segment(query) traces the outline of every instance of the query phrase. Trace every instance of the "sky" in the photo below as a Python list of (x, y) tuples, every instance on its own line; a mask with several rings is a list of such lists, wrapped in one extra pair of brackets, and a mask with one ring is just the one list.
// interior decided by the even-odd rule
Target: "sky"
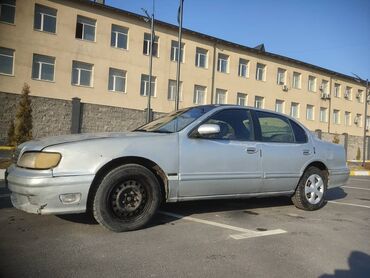
[[(364, 79), (370, 78), (370, 0), (243, 0), (184, 0), (184, 12), (183, 27), (202, 33), (240, 44), (251, 47), (264, 43), (266, 51), (296, 59), (332, 70), (349, 75), (355, 73)], [(177, 25), (178, 0), (155, 0), (155, 18), (170, 23)], [(107, 0), (105, 4), (143, 15), (141, 8), (146, 8), (150, 14), (152, 10), (152, 0)]]

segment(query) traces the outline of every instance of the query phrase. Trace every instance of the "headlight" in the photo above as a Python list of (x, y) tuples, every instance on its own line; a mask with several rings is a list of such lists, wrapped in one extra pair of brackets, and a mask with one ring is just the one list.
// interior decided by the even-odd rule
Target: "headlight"
[(53, 168), (57, 166), (61, 159), (61, 154), (59, 153), (45, 152), (25, 152), (18, 161), (17, 166), (25, 168), (38, 169), (48, 169)]

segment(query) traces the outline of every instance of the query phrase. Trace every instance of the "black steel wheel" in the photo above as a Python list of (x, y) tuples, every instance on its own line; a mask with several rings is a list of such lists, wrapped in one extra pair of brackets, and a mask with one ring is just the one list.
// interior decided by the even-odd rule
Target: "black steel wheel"
[(140, 165), (134, 164), (127, 164), (116, 168), (111, 171), (105, 176), (97, 189), (94, 197), (93, 208), (94, 218), (102, 225), (108, 229), (115, 232), (121, 232), (139, 229), (145, 226), (151, 219), (155, 213), (160, 203), (160, 190), (158, 180), (150, 170)]

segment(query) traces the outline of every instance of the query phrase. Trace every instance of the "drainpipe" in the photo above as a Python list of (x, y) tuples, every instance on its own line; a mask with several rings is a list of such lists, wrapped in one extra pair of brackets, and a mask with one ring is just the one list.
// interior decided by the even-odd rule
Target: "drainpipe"
[(330, 94), (329, 102), (329, 106), (328, 121), (328, 133), (330, 133), (330, 124), (332, 111), (331, 110), (331, 104), (332, 94), (331, 96), (332, 92), (332, 78), (330, 75), (329, 84), (329, 96)]
[(211, 104), (213, 104), (214, 100), (214, 88), (215, 78), (216, 62), (216, 43), (214, 43), (213, 50), (213, 57), (212, 72), (211, 89)]

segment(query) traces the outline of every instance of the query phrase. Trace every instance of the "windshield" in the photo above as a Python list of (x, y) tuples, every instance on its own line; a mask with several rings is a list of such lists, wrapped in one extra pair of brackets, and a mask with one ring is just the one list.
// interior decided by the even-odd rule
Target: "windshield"
[(211, 106), (201, 106), (197, 107), (193, 107), (180, 110), (169, 114), (140, 127), (134, 131), (154, 132), (165, 133), (172, 133), (177, 132), (181, 130), (209, 111), (214, 108)]

